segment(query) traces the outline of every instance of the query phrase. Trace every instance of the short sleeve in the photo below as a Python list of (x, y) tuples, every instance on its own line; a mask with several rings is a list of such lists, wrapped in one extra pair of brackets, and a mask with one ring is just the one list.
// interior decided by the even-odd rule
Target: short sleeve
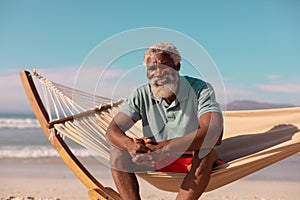
[(215, 93), (213, 87), (208, 83), (206, 83), (206, 86), (202, 88), (203, 89), (199, 92), (198, 101), (198, 117), (199, 117), (205, 113), (210, 112), (217, 112), (221, 113), (220, 105), (219, 104), (216, 100)]
[(141, 119), (141, 115), (140, 110), (141, 101), (140, 96), (138, 90), (135, 90), (129, 98), (125, 101), (120, 110), (120, 112), (121, 112), (127, 115), (133, 119), (135, 121), (137, 121)]

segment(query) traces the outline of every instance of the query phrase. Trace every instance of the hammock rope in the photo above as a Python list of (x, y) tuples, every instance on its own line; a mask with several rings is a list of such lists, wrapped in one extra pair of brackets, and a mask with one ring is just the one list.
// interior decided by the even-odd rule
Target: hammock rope
[[(50, 123), (54, 121), (74, 115), (88, 110), (99, 109), (104, 105), (110, 105), (111, 108), (100, 112), (93, 112), (87, 115), (61, 123), (54, 124), (54, 128), (57, 130), (57, 134), (59, 134), (63, 137), (67, 137), (89, 150), (96, 155), (100, 155), (108, 164), (109, 160), (109, 145), (105, 138), (105, 131), (113, 117), (118, 111), (119, 106), (123, 99), (113, 102), (113, 100), (108, 98), (97, 96), (59, 84), (51, 81), (44, 77), (39, 73), (33, 71), (31, 73), (42, 86), (44, 96), (44, 100), (48, 114), (50, 118)], [(128, 134), (135, 135), (131, 129)], [(142, 131), (138, 128), (133, 128), (135, 133), (137, 130)]]

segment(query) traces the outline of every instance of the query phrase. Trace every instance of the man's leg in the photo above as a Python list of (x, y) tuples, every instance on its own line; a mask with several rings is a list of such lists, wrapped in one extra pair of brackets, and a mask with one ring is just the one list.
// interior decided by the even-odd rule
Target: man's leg
[(128, 152), (119, 149), (113, 146), (111, 146), (110, 153), (110, 159), (112, 176), (115, 184), (119, 192), (122, 199), (127, 200), (140, 200), (139, 189), (138, 181), (134, 172), (136, 171), (138, 166), (133, 163), (132, 164), (132, 159)]
[(217, 160), (217, 153), (213, 149), (207, 156), (201, 159), (198, 156), (198, 152), (195, 152), (192, 163), (192, 165), (191, 169), (187, 174), (183, 181), (180, 189), (176, 199), (179, 200), (195, 200), (199, 198), (204, 191), (208, 184), (210, 177), (212, 171), (213, 165)]
[(112, 168), (111, 170), (113, 179), (118, 190), (122, 199), (127, 200), (140, 200), (139, 189), (138, 180), (137, 182), (136, 175), (133, 173), (131, 173), (117, 170)]

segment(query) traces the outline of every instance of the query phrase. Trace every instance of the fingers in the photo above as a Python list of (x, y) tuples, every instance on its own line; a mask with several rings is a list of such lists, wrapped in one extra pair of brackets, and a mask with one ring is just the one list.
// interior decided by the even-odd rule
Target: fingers
[(135, 138), (133, 138), (134, 144), (133, 149), (132, 147), (133, 151), (131, 152), (138, 153), (146, 153), (151, 151), (148, 147), (147, 148), (143, 139)]
[(143, 140), (145, 144), (149, 144), (153, 143), (151, 139), (149, 138), (144, 138)]
[(134, 154), (136, 155), (132, 155), (132, 161), (138, 165), (143, 166), (143, 165), (148, 166), (154, 167), (155, 161), (151, 155), (149, 154)]
[(137, 138), (133, 138), (133, 141), (138, 144), (142, 144), (145, 145), (145, 141), (143, 139)]
[(147, 144), (151, 143), (153, 141), (149, 138), (133, 138), (134, 143), (134, 153), (131, 154), (132, 158), (132, 161), (138, 165), (143, 166), (149, 166), (154, 167), (154, 164), (155, 162), (153, 158), (150, 154), (146, 154), (151, 152), (151, 151), (147, 146)]

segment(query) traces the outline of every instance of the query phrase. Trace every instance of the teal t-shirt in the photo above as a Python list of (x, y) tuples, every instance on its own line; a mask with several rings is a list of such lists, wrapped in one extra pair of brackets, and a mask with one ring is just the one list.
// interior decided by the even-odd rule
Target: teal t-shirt
[(149, 137), (158, 142), (174, 138), (183, 136), (199, 128), (199, 117), (203, 114), (209, 112), (222, 112), (216, 100), (214, 91), (211, 85), (202, 80), (186, 76), (180, 76), (179, 87), (178, 93), (176, 98), (170, 105), (163, 99), (158, 99), (153, 96), (150, 84), (146, 84), (138, 87), (126, 101), (120, 111), (126, 114), (136, 121), (142, 120), (143, 130), (144, 137)]

